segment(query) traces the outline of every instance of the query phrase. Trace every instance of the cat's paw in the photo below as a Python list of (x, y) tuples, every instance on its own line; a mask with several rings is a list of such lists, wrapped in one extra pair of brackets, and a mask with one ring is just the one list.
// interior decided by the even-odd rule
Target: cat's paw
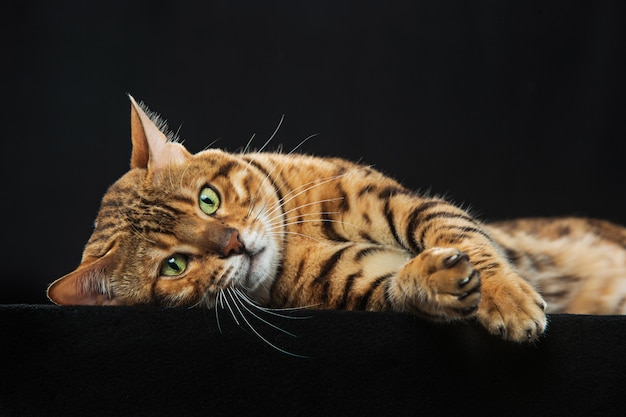
[(544, 333), (547, 327), (547, 318), (545, 314), (546, 303), (540, 295), (524, 280), (512, 271), (509, 275), (500, 277), (493, 277), (483, 283), (483, 296), (477, 314), (478, 320), (492, 333), (500, 336), (508, 340), (519, 342), (532, 342)]
[(399, 276), (404, 293), (412, 300), (414, 306), (430, 314), (447, 318), (459, 318), (470, 317), (477, 311), (481, 297), (481, 289), (480, 275), (473, 267), (465, 253), (453, 248), (430, 248), (414, 258), (400, 271)]

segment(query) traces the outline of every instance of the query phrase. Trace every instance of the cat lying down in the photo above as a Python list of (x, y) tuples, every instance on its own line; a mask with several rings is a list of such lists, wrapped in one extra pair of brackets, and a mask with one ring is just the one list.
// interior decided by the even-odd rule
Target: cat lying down
[(132, 152), (130, 170), (112, 185), (104, 195), (95, 228), (76, 270), (50, 284), (48, 296), (56, 304), (197, 306), (210, 307), (226, 303), (251, 303), (272, 309), (311, 306), (316, 308), (408, 312), (436, 322), (474, 318), (492, 333), (516, 342), (535, 341), (547, 328), (546, 313), (626, 314), (626, 229), (602, 220), (580, 218), (528, 219), (486, 224), (444, 199), (416, 193), (370, 167), (335, 158), (322, 158), (308, 155), (258, 152), (228, 153), (218, 149), (208, 149), (193, 155), (166, 133), (164, 123), (131, 97)]

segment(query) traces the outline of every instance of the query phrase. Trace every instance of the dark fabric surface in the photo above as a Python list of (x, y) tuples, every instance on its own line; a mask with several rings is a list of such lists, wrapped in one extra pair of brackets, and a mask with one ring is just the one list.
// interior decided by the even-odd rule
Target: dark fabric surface
[(315, 311), (291, 313), (297, 320), (264, 315), (268, 321), (296, 335), (291, 337), (248, 315), (256, 330), (271, 343), (301, 357), (286, 354), (268, 345), (246, 327), (240, 317), (240, 327), (226, 311), (205, 310), (104, 307), (65, 307), (30, 305), (0, 305), (3, 353), (0, 368), (0, 416), (98, 416), (331, 415), (508, 415), (594, 416), (623, 415), (626, 410), (624, 379), (626, 368), (626, 317), (551, 315), (548, 333), (537, 344), (521, 346), (500, 341), (474, 323), (434, 324), (400, 314)]

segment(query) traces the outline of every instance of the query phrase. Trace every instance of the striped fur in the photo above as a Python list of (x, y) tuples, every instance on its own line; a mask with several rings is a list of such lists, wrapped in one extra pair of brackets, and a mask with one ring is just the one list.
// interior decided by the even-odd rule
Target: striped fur
[[(626, 229), (607, 222), (581, 218), (531, 219), (485, 224), (444, 199), (418, 194), (372, 168), (340, 159), (277, 153), (230, 154), (214, 148), (192, 155), (161, 132), (162, 123), (131, 99), (132, 149), (131, 170), (112, 185), (104, 196), (95, 227), (78, 268), (49, 286), (49, 297), (58, 304), (152, 304), (170, 306), (215, 306), (236, 295), (268, 308), (312, 306), (319, 308), (409, 312), (436, 321), (475, 318), (491, 332), (513, 341), (532, 341), (539, 337), (547, 327), (545, 312), (624, 314), (626, 310)], [(219, 208), (209, 215), (201, 209), (199, 194), (209, 187), (219, 199)], [(177, 253), (187, 260), (179, 275), (163, 275), (163, 266)]]

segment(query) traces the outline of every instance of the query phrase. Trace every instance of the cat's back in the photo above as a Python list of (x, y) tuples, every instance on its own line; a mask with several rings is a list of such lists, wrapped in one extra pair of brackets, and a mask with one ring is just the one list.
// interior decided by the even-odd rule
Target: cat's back
[(501, 245), (508, 259), (513, 263), (523, 276), (536, 286), (548, 303), (548, 313), (626, 314), (626, 228), (614, 223), (598, 219), (574, 217), (562, 217), (560, 218), (527, 218), (493, 223), (485, 226), (490, 235)]

